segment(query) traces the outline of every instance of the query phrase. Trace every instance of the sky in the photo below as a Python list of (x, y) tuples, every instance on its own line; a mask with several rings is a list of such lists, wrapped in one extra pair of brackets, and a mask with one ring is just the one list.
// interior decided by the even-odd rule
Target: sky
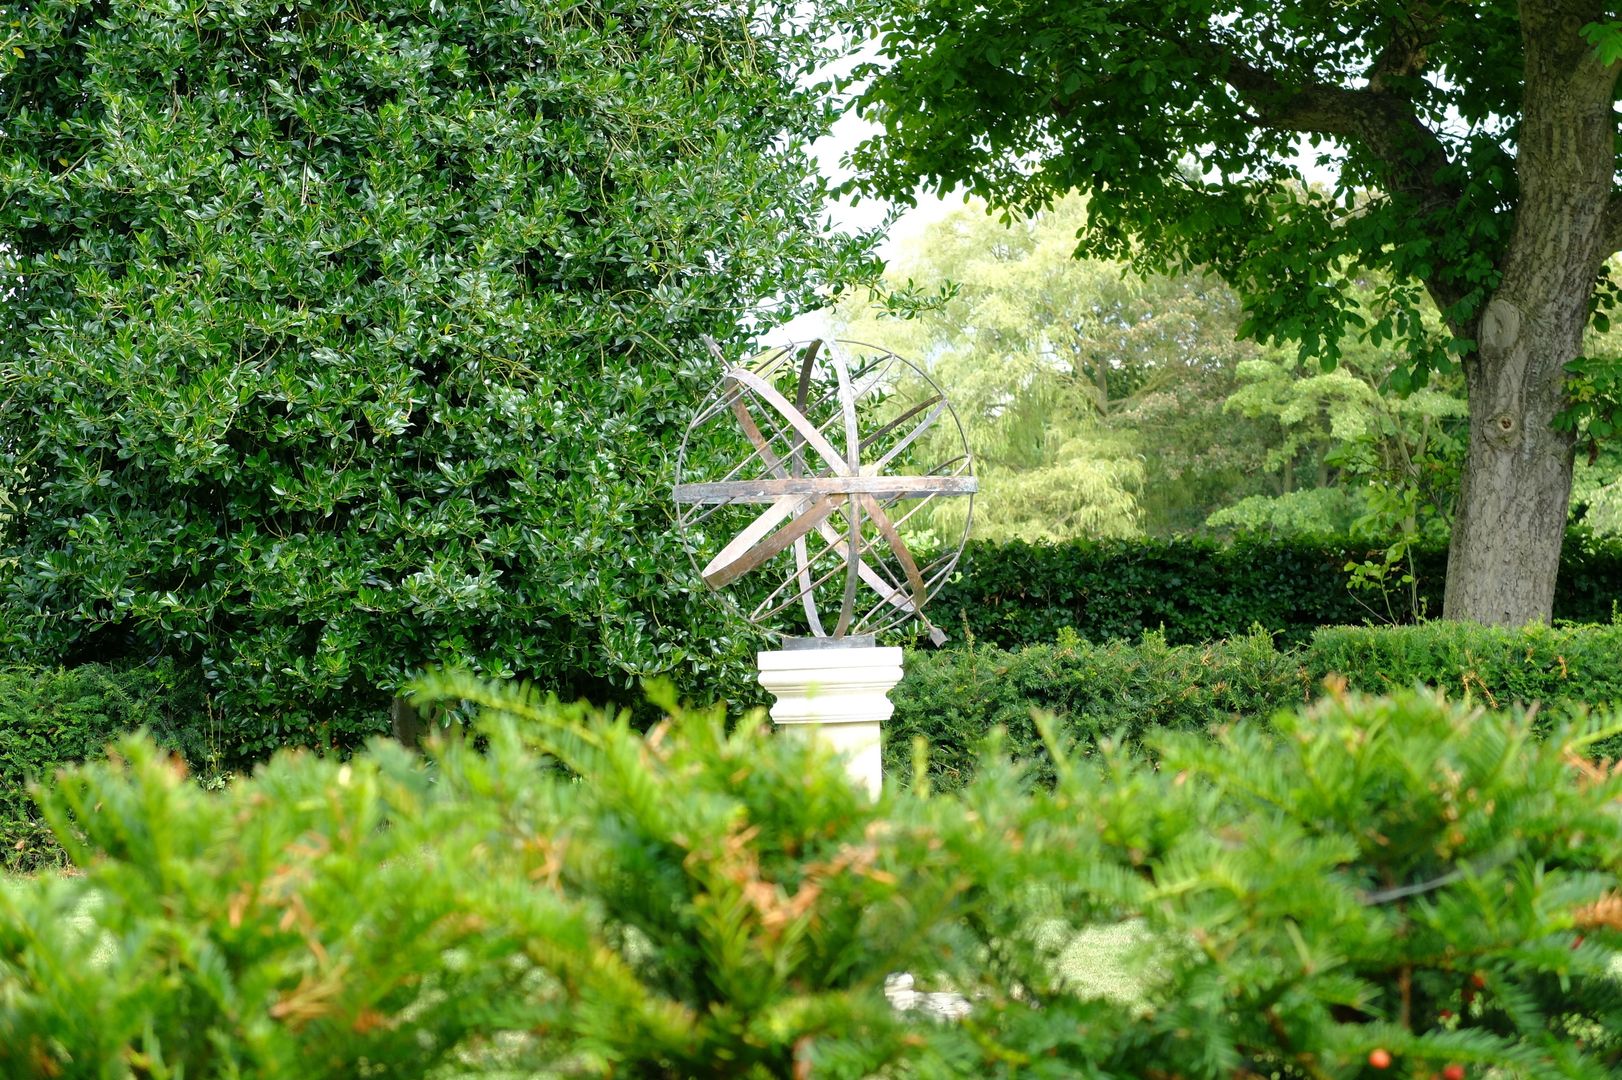
[[(942, 199), (920, 190), (915, 206), (909, 208), (892, 224), (878, 252), (887, 260), (895, 258), (911, 239), (915, 238), (929, 225), (962, 204), (958, 199)], [(842, 182), (852, 174), (840, 165), (841, 158), (877, 127), (851, 114), (846, 114), (837, 121), (829, 135), (817, 141), (811, 148), (823, 175), (833, 182)], [(828, 220), (833, 231), (850, 232), (880, 226), (892, 203), (865, 198), (854, 207), (847, 201), (835, 201), (828, 206)], [(831, 323), (826, 310), (801, 315), (769, 335), (773, 343), (801, 340), (831, 332)]]
[[(810, 150), (823, 176), (836, 185), (851, 177), (850, 170), (841, 166), (841, 159), (866, 138), (879, 130), (877, 125), (862, 119), (853, 112), (847, 112), (836, 121), (828, 134), (811, 145)], [(915, 206), (907, 209), (890, 228), (878, 253), (887, 260), (895, 258), (910, 240), (916, 237), (931, 223), (940, 219), (962, 203), (955, 199), (942, 199), (920, 190)], [(847, 201), (835, 201), (828, 206), (828, 218), (831, 229), (837, 232), (852, 232), (880, 225), (891, 206), (890, 202), (865, 198), (854, 207)], [(770, 344), (801, 340), (831, 332), (831, 323), (825, 310), (800, 316), (770, 334)], [(845, 68), (875, 56), (870, 47), (840, 61), (838, 67)], [(834, 71), (828, 68), (809, 77), (819, 81)]]

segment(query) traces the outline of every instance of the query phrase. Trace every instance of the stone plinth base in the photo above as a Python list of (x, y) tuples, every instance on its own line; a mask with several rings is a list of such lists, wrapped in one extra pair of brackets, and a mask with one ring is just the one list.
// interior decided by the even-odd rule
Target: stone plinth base
[(759, 681), (777, 699), (769, 714), (783, 733), (822, 741), (844, 757), (852, 779), (878, 797), (882, 781), (880, 724), (891, 716), (894, 708), (887, 695), (902, 677), (902, 649), (898, 647), (801, 647), (758, 653)]

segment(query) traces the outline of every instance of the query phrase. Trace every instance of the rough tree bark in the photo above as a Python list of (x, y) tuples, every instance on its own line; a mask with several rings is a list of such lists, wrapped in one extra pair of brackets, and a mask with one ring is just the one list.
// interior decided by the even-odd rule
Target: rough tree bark
[(1464, 360), (1470, 411), (1469, 447), (1455, 517), (1444, 601), (1444, 618), (1511, 626), (1550, 619), (1572, 480), (1574, 437), (1553, 427), (1565, 403), (1565, 365), (1579, 356), (1597, 270), (1612, 250), (1608, 210), (1615, 168), (1613, 98), (1616, 69), (1603, 67), (1579, 34), (1583, 25), (1605, 18), (1602, 3), (1527, 0), (1520, 5), (1525, 66), (1524, 103), (1518, 141), (1519, 202), (1499, 285), (1473, 330), (1478, 349)]
[(406, 698), (397, 697), (392, 699), (390, 711), (391, 730), (395, 739), (413, 750), (420, 750), (424, 739), (431, 729), (430, 723)]

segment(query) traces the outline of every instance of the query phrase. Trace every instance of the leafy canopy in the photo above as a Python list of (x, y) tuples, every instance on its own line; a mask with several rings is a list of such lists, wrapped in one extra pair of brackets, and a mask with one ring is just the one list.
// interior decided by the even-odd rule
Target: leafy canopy
[[(1506, 5), (1473, 6), (1467, 17), (1445, 17), (1440, 7), (1371, 0), (1276, 5), (1243, 0), (1052, 4), (1031, 0), (986, 5), (966, 0), (889, 4), (858, 2), (846, 6), (848, 24), (882, 36), (859, 106), (883, 130), (853, 154), (863, 189), (905, 199), (918, 183), (943, 191), (959, 188), (1027, 213), (1078, 187), (1090, 193), (1089, 214), (1077, 252), (1133, 260), (1150, 269), (1210, 267), (1242, 294), (1250, 332), (1266, 340), (1296, 340), (1304, 353), (1332, 364), (1352, 331), (1377, 344), (1399, 337), (1409, 347), (1409, 362), (1392, 380), (1399, 391), (1455, 364), (1449, 350), (1468, 347), (1423, 324), (1426, 290), (1452, 329), (1467, 325), (1494, 284), (1516, 194), (1512, 146), (1522, 85), (1517, 15)], [(1370, 319), (1357, 304), (1347, 272), (1355, 264), (1385, 281)], [(1327, 187), (1313, 185), (1326, 169), (1335, 177)]]

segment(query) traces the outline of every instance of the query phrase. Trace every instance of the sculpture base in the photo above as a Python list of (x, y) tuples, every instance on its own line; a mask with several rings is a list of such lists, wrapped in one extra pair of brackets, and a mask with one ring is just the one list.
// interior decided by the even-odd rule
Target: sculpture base
[(870, 644), (843, 644), (819, 648), (800, 646), (758, 653), (759, 683), (777, 699), (769, 711), (774, 724), (787, 736), (820, 740), (844, 757), (851, 779), (877, 797), (882, 787), (881, 725), (894, 711), (887, 694), (901, 679), (903, 650), (898, 647), (875, 647)]

